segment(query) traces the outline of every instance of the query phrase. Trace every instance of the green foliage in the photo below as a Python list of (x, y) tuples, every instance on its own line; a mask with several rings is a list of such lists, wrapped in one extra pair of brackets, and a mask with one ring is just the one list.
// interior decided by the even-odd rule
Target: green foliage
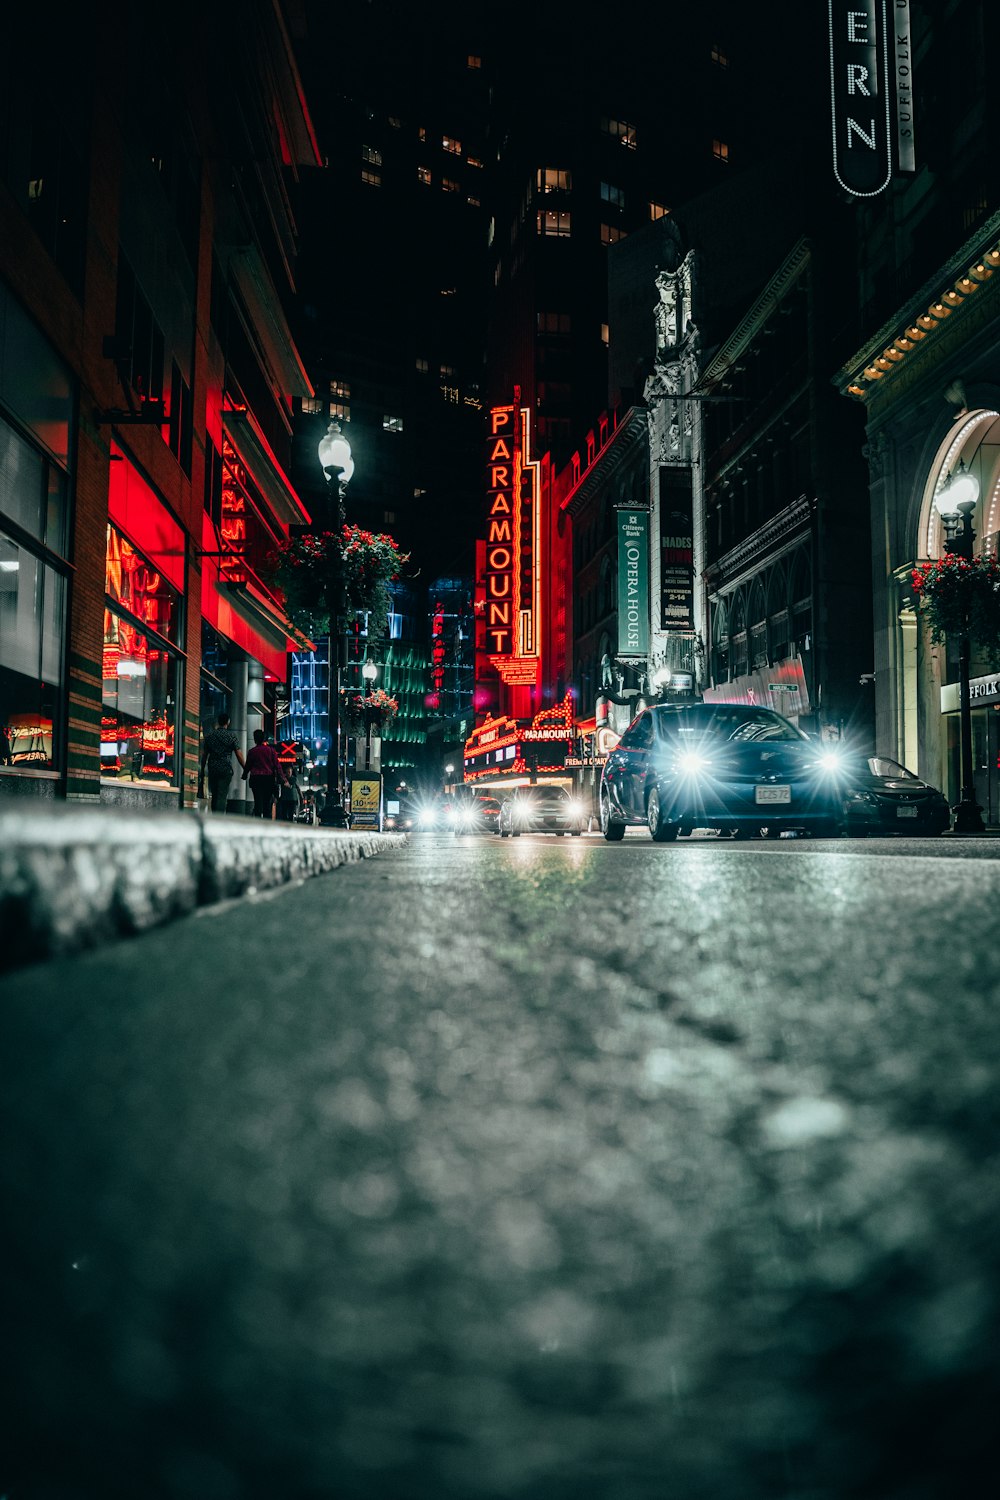
[(942, 558), (924, 563), (912, 571), (912, 582), (922, 615), (929, 623), (931, 640), (937, 644), (950, 635), (966, 633), (993, 666), (1000, 665), (1000, 564), (995, 557), (975, 557), (971, 561), (954, 554), (946, 554)]
[(342, 628), (347, 618), (360, 611), (368, 612), (369, 641), (385, 635), (391, 603), (390, 584), (408, 559), (392, 537), (345, 524), (339, 534), (331, 531), (307, 533), (280, 540), (269, 556), (265, 579), (281, 596), (290, 621), (312, 639), (330, 633), (331, 612), (340, 598), (338, 628)]

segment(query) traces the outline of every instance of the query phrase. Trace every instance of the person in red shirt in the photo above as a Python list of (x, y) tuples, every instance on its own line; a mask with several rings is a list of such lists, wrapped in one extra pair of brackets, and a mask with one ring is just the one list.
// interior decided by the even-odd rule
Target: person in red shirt
[(279, 781), (285, 780), (275, 749), (266, 743), (264, 732), (259, 729), (253, 732), (254, 745), (247, 753), (243, 777), (248, 780), (254, 803), (252, 816), (270, 820)]

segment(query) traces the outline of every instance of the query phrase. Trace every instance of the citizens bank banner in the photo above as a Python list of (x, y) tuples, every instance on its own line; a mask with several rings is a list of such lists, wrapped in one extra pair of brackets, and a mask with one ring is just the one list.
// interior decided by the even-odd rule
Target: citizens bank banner
[(649, 643), (649, 561), (648, 512), (622, 509), (618, 514), (618, 643), (617, 656), (647, 658)]

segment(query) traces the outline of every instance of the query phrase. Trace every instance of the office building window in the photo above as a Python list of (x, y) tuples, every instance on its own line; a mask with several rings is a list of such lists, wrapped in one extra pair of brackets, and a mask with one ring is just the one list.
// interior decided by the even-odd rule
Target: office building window
[(481, 200), (477, 197), (469, 195), (467, 198), (467, 202), (470, 206), (481, 207)]
[(567, 335), (571, 333), (571, 318), (568, 313), (556, 312), (541, 312), (537, 312), (537, 327), (539, 332), (554, 335)]
[(482, 60), (481, 56), (471, 54), (467, 56), (467, 68), (477, 70), (482, 68)]
[(538, 168), (536, 178), (537, 189), (540, 193), (567, 192), (571, 190), (572, 182), (571, 172), (564, 169)]
[(462, 155), (462, 145), (460, 140), (444, 135), (442, 138), (442, 149), (449, 154)]
[(341, 380), (331, 379), (329, 383), (329, 392), (332, 397), (338, 398), (344, 400), (350, 400), (351, 388), (349, 383)]
[(479, 169), (483, 168), (483, 161), (476, 156), (469, 154), (466, 159), (468, 165), (475, 168)]
[(715, 158), (723, 162), (728, 163), (729, 157), (729, 147), (727, 143), (717, 139), (713, 139), (712, 144), (712, 153)]
[(600, 324), (600, 334), (602, 343), (607, 347), (609, 344), (609, 324), (605, 322)]
[(319, 397), (312, 397), (308, 398), (301, 398), (301, 410), (303, 414), (321, 414), (324, 410), (324, 403)]
[(432, 175), (430, 169), (425, 166), (417, 166), (417, 175), (419, 183), (426, 185), (431, 185), (432, 181)]
[(625, 198), (623, 190), (610, 184), (601, 181), (600, 189), (601, 200), (623, 211), (625, 205)]
[(328, 408), (330, 417), (345, 423), (351, 421), (350, 407), (348, 403), (335, 401), (330, 403)]
[(440, 374), (443, 379), (456, 376), (456, 369), (453, 365), (447, 364), (441, 364), (440, 369)]
[(655, 221), (667, 215), (669, 211), (664, 204), (651, 201), (649, 203), (649, 214), (650, 220)]
[(372, 146), (363, 144), (361, 150), (361, 155), (363, 160), (375, 166), (382, 166), (382, 157), (380, 151)]
[(426, 358), (420, 357), (416, 357), (415, 364), (416, 370), (421, 373), (429, 373), (429, 362)]
[(427, 139), (426, 127), (420, 126), (417, 131), (419, 140), (423, 142)]
[(361, 181), (367, 185), (381, 187), (381, 174), (364, 168), (361, 173)]
[(637, 137), (635, 127), (629, 123), (609, 117), (601, 117), (601, 130), (616, 139), (628, 149), (637, 149)]
[(442, 178), (441, 186), (443, 191), (450, 192), (461, 192), (461, 187), (459, 183), (453, 179), (446, 178)]
[(721, 68), (726, 69), (729, 65), (729, 61), (728, 57), (718, 44), (713, 44), (711, 50), (710, 56), (713, 64)]
[(614, 243), (625, 237), (624, 231), (619, 227), (601, 223), (601, 240), (603, 244), (609, 244)]
[(403, 417), (385, 414), (382, 420), (383, 430), (393, 432), (403, 432)]
[(537, 232), (541, 235), (560, 237), (569, 237), (571, 233), (571, 215), (569, 211), (550, 211), (539, 211), (537, 215)]

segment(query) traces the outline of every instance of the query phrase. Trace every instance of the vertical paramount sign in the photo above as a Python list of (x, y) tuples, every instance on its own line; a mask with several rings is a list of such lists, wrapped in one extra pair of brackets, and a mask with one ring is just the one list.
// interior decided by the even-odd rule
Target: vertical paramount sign
[(487, 482), (488, 506), (485, 575), (486, 648), (507, 683), (533, 683), (537, 666), (536, 626), (539, 600), (539, 532), (537, 464), (530, 461), (528, 411), (520, 408), (517, 389), (514, 404), (490, 409), (487, 443)]
[(892, 173), (892, 97), (889, 67), (889, 31), (887, 17), (887, 0), (828, 0), (834, 176), (843, 189), (855, 197), (875, 196), (888, 186)]

